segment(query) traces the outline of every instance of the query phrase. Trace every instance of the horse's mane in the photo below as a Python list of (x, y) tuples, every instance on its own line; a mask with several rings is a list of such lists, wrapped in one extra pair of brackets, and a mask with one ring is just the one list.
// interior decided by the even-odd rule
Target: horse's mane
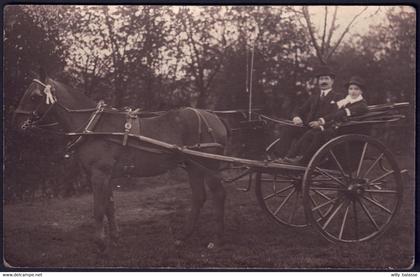
[(61, 82), (50, 78), (49, 80), (51, 81), (56, 89), (61, 91), (65, 94), (69, 94), (64, 96), (65, 97), (67, 96), (72, 98), (72, 100), (83, 106), (77, 108), (90, 108), (95, 106), (95, 102), (83, 93), (83, 92)]

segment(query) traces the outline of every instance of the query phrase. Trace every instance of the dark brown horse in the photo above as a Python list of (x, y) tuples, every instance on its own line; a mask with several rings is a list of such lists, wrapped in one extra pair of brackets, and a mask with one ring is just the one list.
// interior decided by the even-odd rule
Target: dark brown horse
[[(105, 135), (85, 135), (80, 143), (75, 147), (77, 157), (89, 176), (93, 189), (95, 232), (94, 237), (95, 241), (101, 249), (106, 249), (104, 226), (104, 218), (108, 218), (110, 240), (116, 240), (118, 231), (115, 219), (115, 212), (112, 186), (110, 180), (125, 173), (124, 169), (130, 170), (130, 174), (137, 177), (154, 176), (164, 173), (182, 163), (187, 171), (192, 192), (192, 205), (191, 212), (186, 225), (185, 232), (178, 242), (188, 238), (194, 232), (200, 211), (206, 199), (205, 183), (213, 196), (216, 221), (215, 244), (222, 242), (224, 223), (224, 211), (225, 191), (218, 176), (214, 174), (219, 168), (218, 162), (200, 160), (193, 161), (181, 155), (176, 155), (167, 151), (153, 151), (153, 146), (145, 145), (134, 137), (129, 137), (126, 145), (121, 144), (123, 140), (122, 136)], [(14, 124), (22, 131), (29, 130), (43, 120), (48, 113), (54, 116), (66, 132), (81, 132), (90, 120), (97, 105), (84, 95), (59, 82), (45, 76), (44, 76), (34, 80), (26, 91), (14, 115)], [(170, 111), (162, 115), (151, 118), (140, 118), (140, 135), (179, 146), (189, 146), (203, 143), (218, 144), (223, 147), (209, 147), (202, 151), (219, 154), (223, 152), (223, 148), (226, 143), (227, 133), (225, 126), (216, 115), (205, 111), (187, 108)], [(115, 112), (103, 113), (93, 128), (93, 132), (123, 132), (128, 115), (114, 110)]]

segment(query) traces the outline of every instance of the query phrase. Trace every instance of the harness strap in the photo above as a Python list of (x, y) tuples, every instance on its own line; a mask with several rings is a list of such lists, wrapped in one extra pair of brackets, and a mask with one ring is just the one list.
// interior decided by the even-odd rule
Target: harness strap
[(103, 110), (106, 105), (103, 101), (99, 101), (94, 111), (91, 115), (88, 122), (84, 128), (83, 131), (79, 137), (72, 141), (68, 143), (66, 147), (67, 151), (71, 150), (73, 148), (77, 145), (81, 143), (84, 139), (83, 134), (91, 133), (94, 132), (94, 129), (97, 123), (101, 117)]
[(84, 129), (84, 132), (92, 132), (94, 128), (99, 120), (101, 116), (105, 106), (105, 104), (103, 101), (99, 101), (96, 108), (95, 112), (92, 113), (90, 118), (87, 124)]
[(215, 136), (214, 131), (210, 126), (206, 117), (200, 113), (201, 116), (206, 126), (208, 131), (212, 137), (214, 142), (215, 140), (216, 142), (216, 140)]
[(198, 132), (199, 142), (201, 141), (202, 133), (201, 124), (201, 120), (202, 120), (200, 112), (196, 109), (189, 107), (188, 107), (185, 109), (191, 110), (196, 114), (198, 121)]
[(138, 109), (131, 111), (129, 116), (131, 117), (132, 126), (132, 130), (131, 133), (136, 134), (140, 134), (141, 125), (141, 121), (138, 115), (140, 110), (138, 107)]
[(201, 143), (202, 133), (202, 123), (203, 121), (205, 125), (207, 129), (207, 130), (210, 134), (212, 136), (213, 142), (216, 142), (216, 137), (215, 137), (213, 129), (210, 126), (208, 121), (204, 115), (202, 114), (200, 110), (189, 107), (185, 108), (191, 110), (196, 114), (196, 115), (198, 119), (198, 125), (199, 143), (195, 145), (198, 145), (198, 147)]
[[(137, 109), (133, 111), (130, 108), (127, 112), (126, 117), (126, 122), (124, 126), (124, 135), (122, 145), (125, 146), (127, 145), (128, 135), (128, 134), (133, 133), (132, 131), (133, 129), (133, 125), (134, 125), (134, 133), (136, 131), (140, 132), (140, 126), (137, 114), (139, 110), (140, 109)], [(135, 123), (137, 123), (137, 124), (133, 124)]]

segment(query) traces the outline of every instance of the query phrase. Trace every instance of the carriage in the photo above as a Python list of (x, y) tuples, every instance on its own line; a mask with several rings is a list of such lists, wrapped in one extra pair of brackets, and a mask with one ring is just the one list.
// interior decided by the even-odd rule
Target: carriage
[[(312, 225), (328, 240), (332, 242), (359, 242), (371, 239), (384, 232), (397, 212), (401, 204), (403, 187), (409, 172), (404, 169), (400, 169), (397, 161), (391, 151), (381, 142), (369, 134), (373, 126), (395, 122), (405, 118), (401, 110), (408, 107), (410, 103), (396, 103), (369, 106), (369, 111), (366, 115), (352, 117), (347, 121), (337, 125), (338, 131), (338, 136), (326, 142), (313, 156), (305, 166), (297, 166), (285, 164), (274, 165), (269, 161), (275, 161), (277, 157), (275, 149), (280, 140), (276, 139), (265, 148), (266, 160), (253, 170), (255, 174), (254, 180), (257, 199), (259, 204), (269, 217), (280, 225), (292, 228), (305, 228)], [(240, 111), (236, 112), (242, 114), (244, 127), (236, 131), (260, 132), (261, 128), (270, 124), (292, 128), (306, 128), (302, 126), (294, 125), (290, 120), (278, 119), (255, 112), (252, 120), (246, 120), (246, 116)], [(220, 111), (221, 116), (236, 111)], [(250, 176), (249, 190), (252, 180)]]
[[(276, 163), (275, 145), (282, 142), (277, 138), (265, 148), (266, 160), (256, 160), (206, 153), (194, 148), (169, 144), (140, 135), (132, 135), (150, 145), (192, 158), (215, 160), (230, 164), (223, 169), (228, 173), (223, 180), (224, 183), (232, 183), (247, 177), (248, 186), (242, 191), (249, 191), (253, 183), (258, 203), (272, 220), (281, 225), (292, 228), (305, 228), (313, 225), (330, 242), (361, 242), (374, 238), (385, 231), (401, 205), (404, 181), (407, 176), (407, 170), (400, 168), (393, 154), (383, 143), (369, 135), (371, 126), (398, 121), (406, 117), (399, 111), (409, 106), (408, 102), (370, 106), (367, 114), (355, 117), (339, 125), (339, 135), (327, 142), (319, 149), (305, 166)], [(267, 128), (268, 122), (293, 128), (305, 128), (283, 119), (276, 119), (255, 111), (252, 116), (253, 120), (242, 120), (239, 127), (230, 131), (241, 133)], [(213, 111), (219, 116), (238, 113), (246, 117), (240, 109), (232, 111)], [(161, 112), (136, 112), (141, 117), (157, 117)], [(88, 133), (68, 133), (68, 135), (80, 137)], [(127, 136), (127, 133), (114, 133), (115, 136)], [(203, 166), (202, 169), (212, 174), (211, 170)]]
[[(369, 135), (369, 130), (373, 125), (394, 122), (405, 118), (401, 111), (410, 104), (401, 103), (370, 106), (367, 114), (353, 118), (337, 126), (339, 135), (324, 144), (304, 166), (279, 163), (275, 161), (275, 145), (282, 142), (275, 140), (266, 149), (266, 157), (262, 159), (252, 159), (225, 155), (217, 151), (207, 151), (221, 146), (216, 140), (204, 141), (199, 140), (194, 144), (180, 145), (148, 136), (142, 132), (147, 124), (142, 118), (152, 119), (161, 117), (160, 113), (147, 113), (136, 110), (117, 110), (101, 102), (94, 107), (69, 108), (63, 102), (66, 97), (73, 97), (57, 82), (45, 79), (41, 81), (35, 80), (35, 87), (28, 91), (30, 97), (38, 95), (46, 104), (38, 101), (37, 104), (23, 103), (15, 113), (28, 120), (22, 122), (21, 129), (25, 129), (43, 120), (48, 112), (56, 105), (62, 116), (84, 114), (83, 126), (76, 131), (66, 132), (66, 136), (74, 137), (70, 147), (74, 147), (89, 138), (104, 138), (108, 141), (114, 143), (128, 155), (137, 150), (150, 159), (141, 160), (143, 166), (153, 165), (150, 171), (170, 163), (187, 164), (199, 172), (208, 176), (213, 182), (213, 191), (220, 193), (215, 183), (221, 182), (232, 183), (248, 177), (248, 186), (244, 191), (249, 191), (253, 183), (259, 204), (272, 220), (280, 224), (292, 228), (314, 227), (328, 240), (334, 242), (362, 242), (378, 236), (386, 230), (397, 213), (402, 201), (403, 188), (407, 170), (402, 170), (391, 151), (380, 141)], [(276, 124), (293, 128), (303, 128), (293, 125), (289, 120), (281, 120), (266, 116), (259, 111), (254, 111), (246, 116), (243, 111), (209, 111), (203, 112), (187, 107), (188, 112), (198, 123), (198, 139), (205, 135), (210, 138), (215, 137), (213, 125), (217, 117), (240, 113), (245, 119), (235, 131), (254, 130), (258, 132), (270, 124)], [(95, 206), (98, 238), (102, 240), (104, 235), (102, 218), (105, 214), (109, 220), (111, 231), (115, 228), (113, 202), (111, 207)], [(95, 183), (107, 182), (105, 173), (109, 171), (109, 165), (101, 163), (92, 170)], [(94, 200), (100, 199), (111, 202), (112, 194), (103, 189), (98, 190), (103, 194), (95, 196), (94, 186)], [(212, 165), (217, 162), (228, 166), (224, 168), (228, 175), (221, 179), (218, 169)], [(103, 118), (115, 122), (116, 129), (102, 124)], [(94, 141), (94, 147), (102, 147), (103, 140)], [(218, 211), (223, 217), (223, 201)], [(86, 153), (99, 153), (89, 149), (84, 149)], [(52, 85), (57, 87), (55, 95), (51, 90)], [(114, 149), (98, 148), (110, 152)], [(77, 103), (73, 98), (67, 103)], [(232, 170), (238, 172), (232, 176)], [(101, 155), (108, 155), (102, 151)]]

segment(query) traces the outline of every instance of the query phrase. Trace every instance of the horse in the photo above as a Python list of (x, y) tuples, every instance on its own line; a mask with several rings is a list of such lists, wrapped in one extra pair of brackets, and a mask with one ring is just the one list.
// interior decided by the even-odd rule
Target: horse
[[(215, 221), (214, 240), (208, 244), (214, 247), (223, 243), (225, 190), (221, 181), (219, 169), (220, 165), (217, 161), (200, 159), (195, 161), (187, 158), (183, 155), (177, 155), (166, 151), (154, 151), (153, 146), (141, 146), (141, 142), (134, 137), (129, 137), (127, 143), (121, 143), (122, 139), (111, 134), (82, 136), (82, 141), (75, 146), (74, 153), (89, 177), (93, 190), (93, 203), (94, 227), (93, 240), (101, 251), (105, 250), (109, 243), (117, 244), (119, 233), (115, 217), (115, 209), (111, 179), (125, 175), (124, 169), (129, 168), (131, 176), (140, 177), (155, 176), (177, 167), (181, 164), (188, 174), (190, 187), (192, 192), (191, 208), (183, 234), (174, 243), (181, 244), (191, 236), (196, 228), (200, 211), (206, 199), (206, 185), (213, 197)], [(13, 116), (13, 124), (19, 131), (24, 133), (37, 127), (49, 113), (55, 118), (66, 133), (79, 132), (92, 122), (93, 114), (98, 111), (98, 105), (82, 93), (48, 76), (45, 72), (41, 69), (38, 79), (34, 79), (25, 92)], [(209, 143), (209, 147), (204, 147), (199, 150), (213, 154), (223, 154), (227, 141), (227, 128), (216, 115), (208, 111), (189, 108), (182, 108), (169, 111), (155, 117), (139, 118), (140, 135), (177, 146), (189, 146)], [(89, 130), (90, 134), (100, 131), (114, 132), (124, 130), (127, 123), (127, 113), (122, 113), (113, 108), (110, 113), (102, 113), (100, 118), (95, 124), (94, 130)], [(108, 221), (109, 238), (105, 234), (105, 217)]]

